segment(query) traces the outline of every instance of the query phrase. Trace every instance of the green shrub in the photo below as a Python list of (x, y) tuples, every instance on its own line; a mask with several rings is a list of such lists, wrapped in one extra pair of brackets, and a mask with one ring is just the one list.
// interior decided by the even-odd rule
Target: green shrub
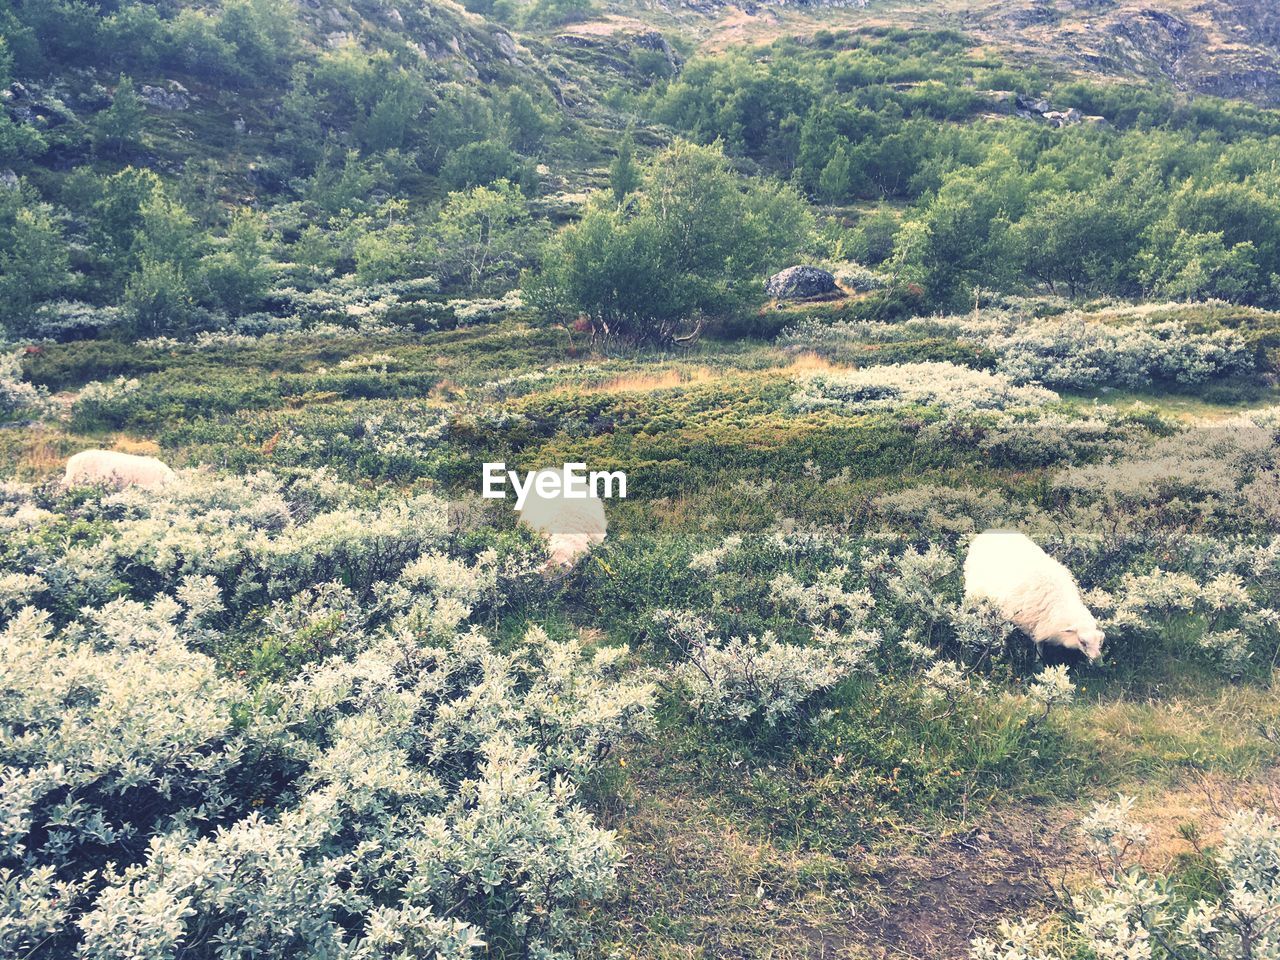
[(531, 302), (561, 320), (585, 313), (596, 335), (606, 340), (668, 343), (681, 334), (690, 318), (715, 317), (761, 300), (764, 274), (787, 263), (809, 238), (812, 222), (798, 195), (782, 185), (745, 183), (730, 170), (721, 151), (678, 141), (647, 164), (634, 204), (617, 208), (605, 194), (598, 195), (581, 222), (563, 230), (543, 255), (544, 270), (526, 284)]

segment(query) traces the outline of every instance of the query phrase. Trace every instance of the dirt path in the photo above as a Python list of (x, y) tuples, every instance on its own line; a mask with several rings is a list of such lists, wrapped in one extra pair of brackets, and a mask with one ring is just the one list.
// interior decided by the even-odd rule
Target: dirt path
[[(628, 852), (622, 894), (601, 919), (611, 946), (635, 958), (734, 958), (772, 960), (964, 960), (971, 939), (992, 929), (1000, 918), (1051, 910), (1050, 883), (1088, 886), (1093, 870), (1075, 827), (1092, 803), (1012, 806), (989, 813), (974, 825), (933, 838), (903, 830), (901, 843), (827, 853), (783, 849), (698, 796), (665, 794), (660, 784), (643, 777), (632, 781), (625, 799), (609, 818)], [(1171, 789), (1138, 791), (1137, 820), (1151, 827), (1152, 840), (1142, 859), (1152, 869), (1163, 869), (1177, 856), (1192, 849), (1187, 830), (1209, 845), (1229, 811), (1242, 806), (1275, 806), (1280, 798), (1280, 771), (1241, 781), (1200, 778)]]
[(987, 823), (932, 844), (919, 853), (894, 857), (889, 868), (878, 875), (883, 909), (860, 925), (859, 932), (865, 954), (871, 957), (947, 960), (966, 956), (970, 940), (990, 929), (1000, 918), (1033, 910), (1046, 901), (1049, 892), (1044, 877), (1048, 865), (1084, 867), (1083, 856), (1066, 837), (1064, 810), (1054, 810), (1052, 825), (1039, 821), (1035, 811), (1009, 811)]

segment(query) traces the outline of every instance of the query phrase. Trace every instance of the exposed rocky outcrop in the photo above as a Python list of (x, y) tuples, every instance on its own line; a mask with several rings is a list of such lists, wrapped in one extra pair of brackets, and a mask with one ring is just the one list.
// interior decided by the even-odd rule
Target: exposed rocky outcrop
[(1142, 9), (1129, 13), (1122, 13), (1107, 28), (1113, 48), (1120, 56), (1154, 65), (1158, 71), (1174, 78), (1179, 77), (1196, 41), (1200, 39), (1197, 30), (1187, 20), (1168, 12), (1156, 9)]
[(651, 50), (662, 54), (671, 73), (676, 75), (683, 66), (683, 59), (662, 34), (653, 30), (637, 31), (620, 31), (609, 34), (566, 32), (555, 37), (557, 43), (570, 48), (593, 51), (603, 58), (600, 63), (624, 74), (632, 71), (630, 56), (633, 49)]
[(1061, 19), (1062, 15), (1053, 0), (1033, 0), (1028, 6), (1011, 10), (1007, 16), (1008, 24), (1016, 28), (1058, 23)]
[(1012, 115), (1016, 113), (1018, 108), (1018, 97), (1013, 91), (990, 91), (985, 94), (987, 109), (995, 113)]
[(520, 62), (519, 49), (510, 34), (502, 30), (495, 30), (492, 35), (493, 42), (501, 56), (510, 64), (514, 65)]
[[(14, 122), (48, 128), (78, 121), (77, 113), (55, 92), (57, 87), (29, 86), (14, 81), (7, 89), (0, 89), (0, 107), (7, 107), (9, 115)], [(110, 98), (106, 97), (103, 106), (110, 106)]]
[(350, 0), (296, 0), (316, 44), (334, 50), (352, 43), (378, 50), (393, 36), (396, 46), (405, 45), (435, 67), (441, 78), (466, 82), (471, 80), (512, 82), (514, 68), (532, 83), (541, 83), (540, 71), (508, 30), (453, 3), (357, 2)]
[[(1085, 75), (1169, 81), (1177, 89), (1251, 101), (1266, 106), (1280, 106), (1280, 3), (1275, 0), (968, 0), (956, 14), (958, 28), (996, 49), (1010, 52), (1017, 61), (1055, 64)], [(877, 5), (876, 20), (892, 26), (926, 29), (938, 26), (932, 15), (934, 4), (900, 2)], [(848, 7), (846, 0), (756, 0), (750, 6), (764, 12), (773, 7)], [(682, 7), (721, 17), (726, 0), (684, 0)], [(990, 108), (996, 112), (1010, 112), (1006, 101), (995, 101)]]
[[(1022, 0), (977, 0), (966, 17), (966, 28), (988, 43), (1010, 47), (1033, 59), (1062, 63), (1089, 73), (1168, 80), (1181, 89), (1270, 105), (1280, 104), (1280, 3), (1270, 0)], [(1047, 111), (1035, 109), (1034, 114), (1042, 117)]]
[(161, 85), (142, 85), (138, 96), (146, 105), (165, 111), (184, 111), (190, 107), (190, 94), (186, 87), (175, 80), (167, 80)]
[(993, 92), (990, 102), (996, 112), (1015, 114), (1026, 119), (1041, 120), (1057, 128), (1083, 123), (1104, 126), (1107, 122), (1104, 117), (1084, 114), (1076, 108), (1057, 109), (1045, 98), (1011, 94), (1006, 92)]
[(828, 295), (838, 290), (835, 278), (830, 272), (810, 265), (801, 265), (785, 269), (769, 278), (765, 285), (766, 294), (778, 299), (804, 299)]

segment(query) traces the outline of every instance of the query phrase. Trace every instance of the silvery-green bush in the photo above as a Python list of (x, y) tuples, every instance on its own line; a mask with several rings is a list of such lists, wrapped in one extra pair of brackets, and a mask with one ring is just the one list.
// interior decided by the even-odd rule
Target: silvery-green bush
[(935, 407), (949, 415), (960, 415), (983, 411), (1006, 411), (1021, 408), (1034, 408), (1058, 400), (1057, 394), (1042, 387), (1017, 383), (1007, 375), (982, 371), (943, 362), (927, 362), (874, 366), (861, 369), (811, 375), (802, 379), (791, 401), (793, 408), (802, 412), (829, 409), (845, 412), (865, 412), (894, 409), (909, 405)]
[(880, 641), (873, 632), (857, 629), (845, 631), (817, 628), (810, 644), (785, 643), (769, 632), (759, 636), (721, 638), (706, 619), (685, 611), (659, 611), (655, 618), (684, 657), (674, 668), (675, 681), (693, 710), (708, 721), (740, 727), (761, 724), (770, 729), (797, 718), (822, 693), (831, 689), (865, 665), (868, 654)]
[(24, 414), (34, 417), (45, 412), (48, 402), (45, 392), (40, 388), (23, 379), (23, 374), (19, 352), (14, 352), (0, 348), (0, 421), (11, 419)]
[(1150, 324), (1108, 324), (1075, 314), (1066, 317), (1023, 323), (1010, 331), (985, 338), (982, 345), (999, 355), (998, 369), (1019, 382), (1038, 382), (1058, 387), (1083, 388), (1104, 384), (1132, 387), (1146, 386), (1156, 379), (1185, 384), (1198, 384), (1223, 375), (1251, 372), (1255, 366), (1252, 350), (1238, 334), (1225, 330), (1203, 333), (1192, 332), (1181, 322), (1167, 321)]
[(1137, 958), (1144, 960), (1276, 960), (1280, 955), (1280, 820), (1261, 810), (1239, 810), (1224, 825), (1221, 842), (1211, 853), (1214, 896), (1189, 898), (1172, 877), (1150, 873), (1134, 862), (1131, 853), (1147, 841), (1147, 830), (1132, 821), (1132, 801), (1122, 797), (1114, 803), (1099, 804), (1081, 825), (1103, 879), (1064, 920), (1066, 930), (1048, 938), (1041, 923), (1030, 920), (1004, 921), (993, 934), (973, 940), (972, 960), (1041, 960)]
[(1132, 315), (1142, 309), (1129, 308), (1122, 312), (1092, 314), (1076, 312), (1043, 319), (1011, 311), (989, 310), (979, 315), (918, 318), (894, 324), (863, 321), (829, 323), (808, 319), (787, 330), (779, 340), (788, 346), (840, 355), (860, 343), (904, 343), (927, 338), (944, 338), (975, 346), (995, 356), (996, 372), (1018, 384), (1041, 384), (1055, 388), (1082, 389), (1105, 385), (1141, 388), (1158, 380), (1193, 385), (1226, 375), (1252, 372), (1255, 368), (1254, 352), (1242, 336), (1230, 330), (1198, 332), (1176, 318), (1136, 323)]
[[(424, 495), (382, 499), (324, 472), (287, 482), (267, 472), (240, 478), (186, 470), (164, 493), (0, 485), (4, 572), (0, 589), (0, 954), (37, 958), (410, 957), (558, 957), (582, 939), (580, 906), (609, 892), (622, 851), (574, 798), (621, 742), (650, 728), (653, 688), (633, 670), (625, 648), (588, 649), (531, 627), (522, 641), (497, 648), (473, 622), (492, 618), (518, 584), (535, 579), (540, 556), (455, 543), (443, 501)], [(252, 680), (220, 660), (237, 649), (272, 655)]]
[[(407, 564), (425, 554), (445, 548), (448, 537), (447, 505), (441, 499), (426, 494), (379, 501), (349, 485), (309, 477), (288, 485), (269, 471), (235, 478), (194, 469), (162, 492), (92, 490), (53, 494), (14, 484), (0, 490), (0, 530), (6, 537), (6, 569), (13, 573), (38, 574), (46, 584), (46, 596), (55, 606), (72, 609), (123, 594), (143, 599), (189, 575), (213, 576), (225, 592), (228, 605), (235, 608), (290, 595), (313, 585), (338, 579), (363, 598), (380, 583), (394, 581)], [(64, 539), (61, 534), (74, 526), (76, 535)]]
[(586, 651), (577, 640), (554, 641), (535, 628), (513, 652), (501, 653), (474, 627), (427, 634), (389, 627), (285, 680), (250, 691), (220, 675), (210, 657), (191, 648), (211, 642), (199, 616), (212, 611), (205, 583), (189, 582), (186, 600), (116, 601), (55, 630), (48, 616), (28, 606), (11, 619), (0, 636), (0, 766), (0, 943), (11, 956), (99, 958), (475, 956), (486, 943), (502, 956), (555, 957), (581, 936), (574, 907), (609, 892), (621, 854), (612, 832), (599, 828), (574, 799), (575, 790), (624, 738), (648, 729), (653, 690), (624, 671), (626, 650)]

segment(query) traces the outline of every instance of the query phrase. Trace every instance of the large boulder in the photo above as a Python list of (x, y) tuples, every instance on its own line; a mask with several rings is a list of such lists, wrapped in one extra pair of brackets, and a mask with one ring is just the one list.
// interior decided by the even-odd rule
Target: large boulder
[(143, 85), (139, 93), (139, 97), (145, 104), (158, 109), (168, 111), (185, 111), (190, 105), (189, 92), (182, 84), (175, 80), (167, 80), (163, 86)]
[(765, 284), (765, 290), (771, 296), (777, 299), (802, 299), (826, 295), (835, 292), (838, 288), (834, 276), (829, 272), (813, 266), (802, 265), (786, 269), (772, 276)]

